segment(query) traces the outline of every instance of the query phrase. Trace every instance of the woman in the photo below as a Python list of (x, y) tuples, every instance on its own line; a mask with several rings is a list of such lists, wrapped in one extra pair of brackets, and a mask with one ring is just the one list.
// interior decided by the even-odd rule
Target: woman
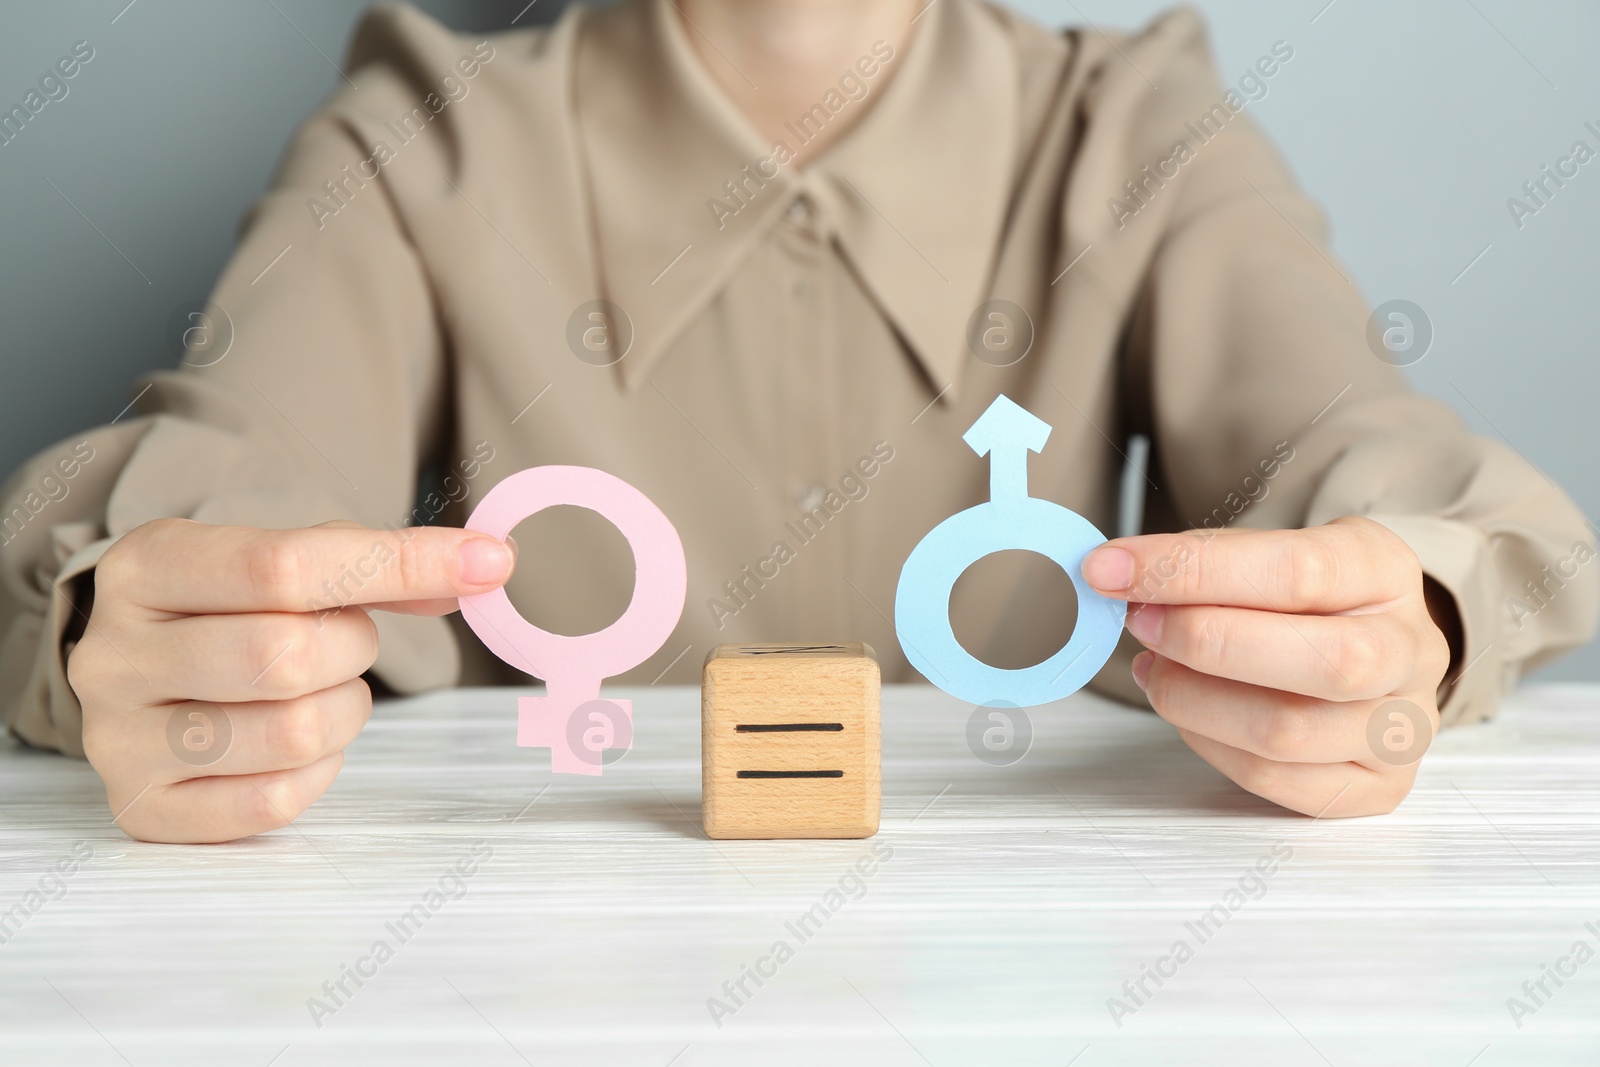
[[(1436, 726), (1482, 719), (1520, 672), (1589, 637), (1598, 605), (1594, 571), (1577, 565), (1535, 612), (1506, 607), (1561, 560), (1590, 556), (1582, 514), (1527, 464), (1406, 384), (1366, 343), (1367, 309), (1324, 245), (1320, 220), (1245, 112), (1295, 55), (1283, 41), (1226, 84), (1213, 68), (1197, 16), (1180, 8), (1129, 39), (1089, 30), (1055, 34), (977, 0), (639, 0), (480, 41), (456, 36), (405, 6), (376, 9), (357, 32), (345, 85), (296, 135), (207, 311), (232, 325), (232, 343), (154, 379), (133, 417), (50, 449), (17, 473), (7, 493), (6, 585), (18, 612), (0, 657), (12, 730), (32, 743), (88, 756), (126, 833), (161, 841), (226, 841), (285, 824), (326, 791), (372, 707), (364, 671), (398, 691), (517, 679), (443, 616), (457, 597), (505, 584), (522, 604), (568, 606), (550, 629), (594, 630), (628, 597), (627, 560), (597, 538), (547, 565), (527, 543), (520, 572), (503, 544), (456, 529), (481, 493), (506, 474), (542, 462), (596, 465), (637, 485), (676, 522), (690, 556), (690, 603), (675, 639), (627, 680), (688, 682), (713, 643), (747, 639), (866, 639), (881, 652), (886, 681), (911, 677), (887, 620), (899, 564), (924, 532), (987, 495), (987, 470), (960, 435), (1001, 390), (1055, 426), (1047, 449), (1030, 458), (1030, 489), (1111, 528), (1128, 434), (1153, 440), (1143, 529), (1162, 532), (1115, 541), (1084, 563), (1095, 588), (1134, 602), (1123, 648), (1096, 680), (1100, 690), (1152, 704), (1199, 754), (1245, 788), (1299, 812), (1342, 817), (1393, 809)], [(1058, 572), (1030, 563), (958, 585), (951, 611), (959, 634), (988, 662), (1020, 667), (1061, 645), (1074, 610)], [(231, 735), (218, 758), (185, 758), (183, 724), (222, 721)], [(76, 456), (74, 492), (36, 511), (36, 482)], [(1371, 741), (1373, 726), (1419, 733), (1395, 752)]]

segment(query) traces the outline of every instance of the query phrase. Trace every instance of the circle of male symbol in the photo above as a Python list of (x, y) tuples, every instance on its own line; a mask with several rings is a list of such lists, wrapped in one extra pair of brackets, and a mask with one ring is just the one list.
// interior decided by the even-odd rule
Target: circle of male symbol
[[(553, 772), (599, 775), (606, 760), (588, 746), (597, 733), (600, 748), (630, 748), (632, 740), (631, 700), (601, 700), (599, 690), (602, 679), (623, 673), (649, 658), (666, 642), (681, 617), (687, 590), (686, 558), (679, 535), (665, 514), (637, 488), (606, 472), (587, 467), (551, 465), (526, 469), (504, 479), (486, 494), (464, 527), (503, 540), (521, 520), (551, 506), (570, 505), (592, 510), (616, 526), (630, 545), (635, 565), (634, 591), (626, 612), (606, 629), (580, 636), (555, 635), (522, 618), (502, 588), (459, 599), (464, 619), (487, 647), (505, 662), (545, 681), (546, 696), (519, 698), (517, 745), (550, 748)], [(604, 730), (587, 730), (599, 703), (615, 708)]]
[[(990, 457), (990, 501), (959, 512), (940, 523), (917, 544), (903, 566), (896, 594), (894, 627), (910, 664), (942, 690), (968, 703), (989, 706), (1031, 707), (1065, 697), (1082, 687), (1109, 659), (1125, 622), (1127, 603), (1102, 596), (1085, 582), (1080, 571), (1084, 556), (1107, 539), (1087, 520), (1059, 504), (1027, 495), (1027, 455), (1042, 449), (1052, 427), (1001, 394), (973, 424), (962, 438), (978, 455)], [(1022, 669), (995, 668), (971, 655), (955, 638), (949, 617), (949, 596), (957, 579), (972, 564), (991, 553), (1017, 549), (1034, 551), (1056, 562), (1068, 575), (1078, 596), (1078, 621), (1067, 644), (1041, 663)]]

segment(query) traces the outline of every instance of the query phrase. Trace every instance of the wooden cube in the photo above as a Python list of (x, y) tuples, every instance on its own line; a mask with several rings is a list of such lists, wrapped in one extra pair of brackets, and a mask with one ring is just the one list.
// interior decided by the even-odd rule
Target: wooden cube
[(704, 662), (702, 695), (703, 823), (706, 834), (713, 839), (820, 838), (866, 838), (878, 832), (881, 801), (880, 670), (872, 648), (864, 643), (842, 644), (748, 644), (716, 646)]

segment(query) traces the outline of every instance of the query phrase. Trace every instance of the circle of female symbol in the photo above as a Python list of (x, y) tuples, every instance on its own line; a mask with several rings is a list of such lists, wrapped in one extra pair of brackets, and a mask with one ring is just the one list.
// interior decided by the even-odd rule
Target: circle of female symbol
[(606, 629), (580, 636), (554, 635), (526, 621), (511, 603), (503, 588), (459, 599), (464, 619), (489, 649), (507, 663), (545, 681), (546, 696), (519, 698), (517, 745), (550, 748), (553, 772), (600, 775), (603, 749), (632, 747), (632, 701), (600, 699), (599, 690), (603, 678), (621, 674), (649, 658), (666, 642), (681, 617), (687, 590), (686, 558), (678, 533), (663, 512), (637, 488), (606, 472), (586, 467), (553, 465), (526, 469), (506, 478), (487, 492), (464, 527), (503, 540), (522, 519), (554, 505), (571, 505), (594, 511), (617, 527), (629, 544), (635, 563), (634, 591), (626, 612)]
[[(1084, 556), (1107, 539), (1086, 519), (1054, 502), (1027, 495), (1027, 454), (1041, 451), (1052, 427), (1001, 394), (966, 432), (962, 439), (980, 456), (989, 455), (991, 500), (944, 519), (917, 544), (903, 566), (896, 593), (895, 626), (902, 648), (913, 667), (944, 691), (969, 703), (991, 706), (1031, 707), (1065, 697), (1082, 687), (1109, 660), (1126, 618), (1126, 603), (1102, 596), (1085, 582), (1080, 569)], [(955, 638), (949, 618), (949, 594), (960, 575), (977, 560), (992, 553), (1016, 549), (1035, 551), (1056, 562), (1069, 575), (1078, 596), (1078, 623), (1066, 645), (1043, 662), (1024, 669), (999, 669), (973, 657)]]

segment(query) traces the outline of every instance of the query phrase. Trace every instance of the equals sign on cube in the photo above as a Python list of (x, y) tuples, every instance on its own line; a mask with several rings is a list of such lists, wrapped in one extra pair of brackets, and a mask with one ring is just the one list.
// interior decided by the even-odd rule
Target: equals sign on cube
[(703, 823), (706, 834), (713, 839), (811, 838), (865, 838), (877, 833), (881, 804), (881, 688), (879, 666), (870, 645), (851, 644), (731, 644), (714, 647), (703, 667), (702, 707)]

